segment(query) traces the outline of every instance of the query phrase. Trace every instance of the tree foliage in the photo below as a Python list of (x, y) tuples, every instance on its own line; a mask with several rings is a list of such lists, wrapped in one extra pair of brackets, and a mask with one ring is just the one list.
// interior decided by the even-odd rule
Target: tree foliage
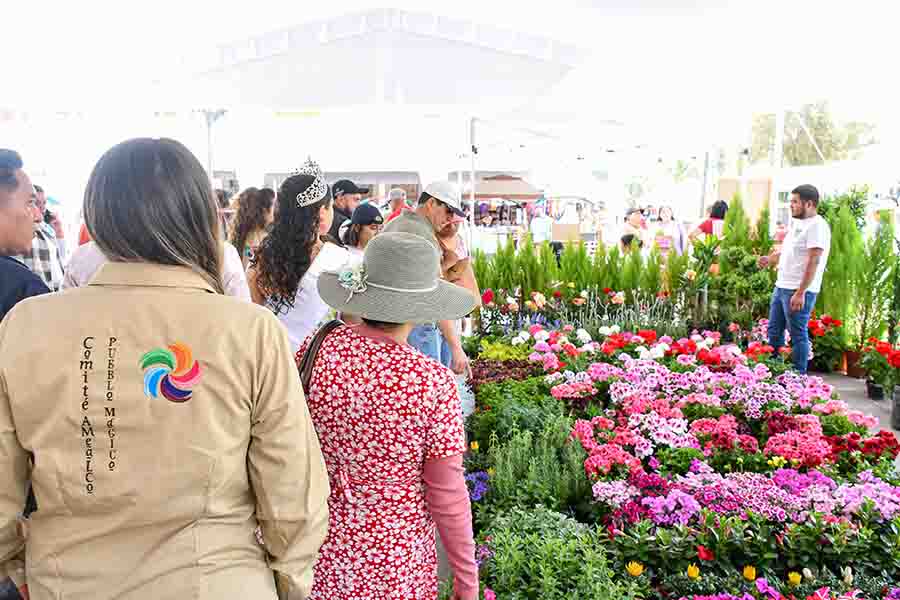
[[(795, 166), (819, 164), (823, 162), (803, 128), (804, 123), (824, 156), (825, 161), (843, 160), (857, 157), (861, 149), (875, 142), (874, 135), (874, 125), (868, 123), (855, 121), (840, 124), (832, 117), (827, 101), (805, 104), (799, 111), (788, 111), (785, 117), (784, 144), (784, 166)], [(774, 148), (776, 118), (774, 114), (765, 114), (754, 117), (751, 151), (751, 162), (768, 161)]]

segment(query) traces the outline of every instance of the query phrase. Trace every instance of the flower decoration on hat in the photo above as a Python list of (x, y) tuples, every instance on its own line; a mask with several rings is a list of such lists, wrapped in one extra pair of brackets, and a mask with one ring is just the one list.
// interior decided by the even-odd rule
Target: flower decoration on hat
[(367, 286), (367, 276), (365, 270), (364, 264), (361, 263), (356, 265), (349, 265), (344, 267), (338, 274), (338, 283), (349, 292), (347, 303), (351, 300), (354, 294), (366, 292)]

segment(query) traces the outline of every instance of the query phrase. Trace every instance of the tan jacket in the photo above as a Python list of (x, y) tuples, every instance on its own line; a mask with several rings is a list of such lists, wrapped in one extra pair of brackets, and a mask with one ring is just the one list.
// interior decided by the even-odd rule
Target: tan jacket
[[(199, 276), (184, 268), (141, 264), (105, 264), (88, 286), (19, 303), (0, 325), (0, 576), (16, 571), (24, 547), (29, 589), (33, 600), (109, 599), (171, 600), (273, 599), (277, 598), (305, 599), (311, 586), (312, 567), (327, 530), (329, 483), (318, 441), (312, 425), (287, 337), (278, 320), (264, 308), (214, 293)], [(39, 508), (25, 525), (19, 522), (30, 475)], [(265, 547), (260, 546), (253, 532), (261, 525)]]

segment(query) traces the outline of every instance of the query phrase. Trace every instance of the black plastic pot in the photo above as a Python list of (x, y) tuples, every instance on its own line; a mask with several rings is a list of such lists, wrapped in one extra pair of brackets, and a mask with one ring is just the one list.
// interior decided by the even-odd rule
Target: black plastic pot
[(885, 391), (883, 386), (868, 380), (866, 386), (867, 384), (867, 396), (872, 400), (879, 401), (885, 399)]

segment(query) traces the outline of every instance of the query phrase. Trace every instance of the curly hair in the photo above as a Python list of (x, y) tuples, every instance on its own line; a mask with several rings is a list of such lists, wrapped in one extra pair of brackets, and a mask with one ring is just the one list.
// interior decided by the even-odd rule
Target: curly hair
[(270, 309), (277, 314), (293, 309), (295, 298), (300, 282), (312, 263), (314, 247), (319, 238), (320, 209), (332, 203), (331, 188), (322, 200), (311, 205), (300, 207), (296, 201), (297, 195), (307, 189), (314, 181), (312, 175), (298, 174), (287, 178), (280, 188), (277, 196), (278, 210), (271, 230), (258, 249), (253, 264), (257, 272), (256, 284)]
[(247, 238), (254, 232), (263, 229), (267, 226), (267, 215), (271, 208), (275, 198), (274, 191), (268, 188), (259, 189), (251, 187), (244, 190), (232, 200), (232, 207), (235, 212), (230, 224), (228, 240), (237, 250), (239, 255), (243, 257)]

